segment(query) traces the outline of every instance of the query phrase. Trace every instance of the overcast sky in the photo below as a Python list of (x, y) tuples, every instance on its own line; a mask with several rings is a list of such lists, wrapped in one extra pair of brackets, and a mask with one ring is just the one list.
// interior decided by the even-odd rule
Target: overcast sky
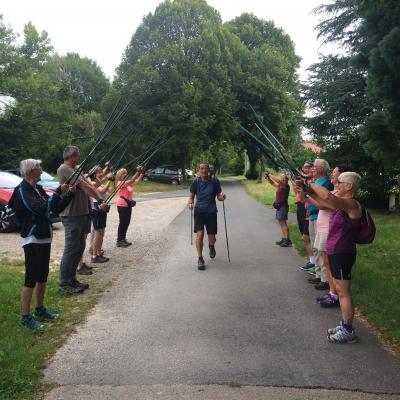
[[(1, 6), (0, 11), (6, 24), (11, 26), (15, 33), (22, 34), (24, 25), (30, 20), (39, 31), (46, 30), (56, 51), (61, 55), (71, 51), (93, 59), (98, 63), (109, 78), (113, 77), (115, 68), (119, 65), (122, 55), (132, 36), (144, 16), (155, 10), (160, 0), (131, 1), (125, 0), (69, 0), (65, 1), (53, 0), (5, 0)], [(302, 58), (301, 67), (299, 72), (302, 80), (306, 78), (306, 68), (311, 64), (317, 61), (320, 44), (317, 40), (314, 28), (318, 22), (318, 18), (312, 13), (312, 9), (321, 4), (330, 2), (326, 0), (207, 0), (208, 4), (219, 11), (224, 22), (228, 21), (244, 12), (250, 12), (263, 19), (274, 21), (277, 26), (282, 28), (290, 35), (296, 46), (296, 53)]]

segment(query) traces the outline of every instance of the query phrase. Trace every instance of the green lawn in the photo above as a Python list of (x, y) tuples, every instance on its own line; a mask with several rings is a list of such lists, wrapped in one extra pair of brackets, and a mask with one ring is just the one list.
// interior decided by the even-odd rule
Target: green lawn
[(60, 320), (45, 324), (45, 331), (41, 333), (35, 333), (19, 327), (17, 323), (20, 317), (20, 294), (24, 277), (24, 266), (23, 261), (0, 259), (0, 296), (1, 300), (0, 315), (0, 399), (31, 399), (37, 392), (47, 389), (40, 381), (42, 376), (42, 370), (47, 359), (61, 346), (68, 334), (72, 332), (77, 324), (81, 322), (88, 310), (96, 303), (101, 290), (92, 290), (92, 295), (70, 296), (72, 297), (58, 295), (57, 272), (50, 273), (45, 301), (49, 309), (60, 313)]
[[(369, 245), (359, 245), (356, 265), (353, 270), (353, 287), (354, 301), (357, 309), (394, 349), (400, 351), (400, 247), (399, 243), (400, 231), (400, 215), (377, 212), (372, 212), (377, 229), (377, 235), (375, 241)], [(271, 206), (274, 200), (275, 190), (269, 185), (254, 181), (244, 180), (242, 182), (249, 194), (264, 205)], [(300, 255), (305, 256), (303, 244), (296, 224), (290, 225), (291, 238)], [(292, 193), (289, 202), (291, 211), (295, 211), (294, 197)]]
[(192, 182), (188, 180), (184, 180), (182, 184), (178, 185), (169, 184), (163, 183), (159, 183), (150, 181), (144, 182), (143, 181), (135, 185), (134, 189), (136, 193), (136, 194), (154, 192), (162, 192), (180, 190), (185, 190), (189, 188)]

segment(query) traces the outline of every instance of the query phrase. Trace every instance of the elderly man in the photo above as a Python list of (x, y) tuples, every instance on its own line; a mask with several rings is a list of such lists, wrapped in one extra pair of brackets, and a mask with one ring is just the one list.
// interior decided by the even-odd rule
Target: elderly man
[[(315, 288), (319, 290), (328, 290), (329, 286), (326, 275), (326, 270), (323, 264), (323, 260), (319, 252), (314, 245), (317, 229), (317, 222), (319, 209), (314, 205), (308, 202), (307, 208), (307, 212), (309, 219), (309, 234), (311, 246), (314, 254), (315, 276), (308, 279), (309, 283), (315, 284)], [(327, 161), (323, 159), (316, 159), (311, 170), (314, 183), (323, 187), (330, 191), (333, 190), (333, 186), (330, 181), (329, 172), (330, 167)]]
[[(205, 263), (202, 252), (203, 252), (204, 226), (206, 227), (207, 231), (209, 246), (209, 256), (213, 259), (216, 255), (215, 246), (217, 230), (217, 210), (215, 198), (222, 202), (226, 197), (222, 191), (220, 183), (217, 178), (209, 176), (209, 164), (203, 160), (199, 165), (199, 176), (191, 185), (188, 203), (190, 209), (194, 209), (194, 231), (196, 234), (196, 246), (198, 258), (198, 270), (205, 270)], [(196, 195), (196, 203), (194, 206), (194, 199)]]
[[(90, 286), (84, 283), (79, 282), (76, 278), (76, 273), (79, 262), (84, 252), (86, 235), (90, 232), (91, 225), (89, 197), (93, 197), (102, 203), (102, 197), (91, 184), (90, 184), (79, 174), (76, 180), (76, 190), (74, 198), (71, 202), (60, 215), (65, 229), (65, 245), (60, 267), (59, 288), (61, 293), (72, 294), (81, 293)], [(70, 145), (64, 149), (63, 156), (64, 163), (58, 168), (57, 173), (60, 183), (61, 184), (65, 183), (74, 173), (80, 158), (80, 152), (78, 147)]]

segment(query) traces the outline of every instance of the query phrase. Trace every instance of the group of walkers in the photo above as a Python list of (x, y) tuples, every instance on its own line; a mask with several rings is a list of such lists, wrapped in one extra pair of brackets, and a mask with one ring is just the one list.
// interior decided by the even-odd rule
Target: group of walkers
[[(21, 294), (22, 314), (19, 324), (24, 327), (40, 331), (44, 329), (44, 325), (38, 320), (46, 321), (58, 319), (59, 315), (47, 309), (44, 304), (44, 298), (49, 269), (51, 242), (53, 234), (49, 213), (54, 212), (60, 215), (65, 234), (65, 243), (60, 265), (59, 280), (59, 291), (65, 294), (78, 294), (89, 288), (89, 284), (81, 282), (77, 279), (77, 274), (89, 275), (93, 273), (92, 268), (83, 261), (87, 235), (91, 234), (90, 244), (91, 264), (104, 263), (110, 260), (104, 256), (102, 245), (105, 232), (109, 202), (113, 195), (118, 194), (117, 205), (119, 217), (118, 235), (116, 245), (123, 248), (133, 244), (127, 241), (126, 236), (135, 202), (133, 198), (133, 186), (143, 178), (143, 168), (138, 166), (133, 177), (127, 177), (127, 170), (122, 168), (115, 173), (107, 162), (104, 168), (98, 165), (92, 168), (87, 175), (76, 174), (80, 158), (80, 152), (78, 147), (70, 145), (66, 147), (63, 153), (63, 162), (57, 170), (60, 185), (56, 192), (50, 197), (38, 183), (42, 172), (41, 160), (29, 159), (21, 161), (20, 166), (22, 181), (14, 190), (9, 205), (14, 211), (21, 228), (21, 242), (25, 256), (25, 280)], [(33, 314), (29, 311), (34, 290), (36, 294), (36, 307)]]
[[(332, 343), (353, 343), (358, 340), (353, 328), (354, 308), (351, 290), (351, 271), (356, 259), (356, 246), (358, 233), (361, 227), (362, 205), (356, 200), (361, 178), (357, 173), (350, 171), (346, 165), (340, 164), (335, 167), (329, 176), (329, 163), (323, 159), (317, 159), (313, 162), (305, 162), (302, 169), (307, 179), (297, 175), (293, 182), (293, 188), (296, 194), (297, 214), (298, 225), (308, 257), (306, 264), (299, 267), (310, 275), (308, 282), (314, 285), (315, 289), (328, 291), (325, 295), (317, 297), (317, 301), (323, 308), (340, 307), (342, 319), (337, 327), (327, 330), (328, 340)], [(288, 217), (288, 198), (290, 189), (287, 177), (283, 177), (278, 181), (267, 173), (266, 178), (276, 189), (276, 199), (274, 205), (277, 209), (276, 216), (282, 232), (282, 239), (275, 244), (286, 247), (291, 245), (286, 222)]]

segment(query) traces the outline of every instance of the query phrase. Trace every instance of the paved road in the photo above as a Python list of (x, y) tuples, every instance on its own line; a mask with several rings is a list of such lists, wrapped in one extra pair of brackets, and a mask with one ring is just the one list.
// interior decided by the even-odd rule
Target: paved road
[(300, 260), (293, 250), (278, 247), (274, 243), (279, 236), (272, 209), (265, 208), (249, 197), (238, 183), (224, 182), (224, 190), (228, 196), (226, 204), (232, 263), (227, 262), (223, 225), (222, 206), (219, 215), (220, 233), (216, 248), (218, 257), (213, 261), (206, 257), (207, 271), (201, 272), (195, 268), (195, 248), (190, 246), (190, 213), (185, 209), (165, 231), (164, 237), (139, 264), (127, 270), (110, 292), (106, 293), (88, 320), (58, 353), (45, 374), (46, 380), (63, 385), (88, 385), (99, 391), (98, 385), (118, 385), (122, 387), (156, 385), (221, 385), (236, 382), (242, 385), (305, 388), (342, 389), (373, 393), (400, 393), (400, 359), (387, 352), (360, 322), (355, 323), (361, 342), (353, 345), (333, 345), (326, 342), (325, 331), (339, 320), (338, 309), (327, 310), (320, 308), (315, 302), (316, 291), (306, 283), (304, 273), (297, 268)]

